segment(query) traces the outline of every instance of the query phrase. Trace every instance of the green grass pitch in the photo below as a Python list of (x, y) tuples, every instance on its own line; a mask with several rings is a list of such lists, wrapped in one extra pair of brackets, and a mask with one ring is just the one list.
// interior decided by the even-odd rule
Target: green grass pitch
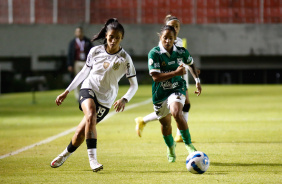
[[(195, 86), (191, 85), (189, 90), (191, 105), (188, 124), (194, 145), (197, 149), (206, 153), (210, 159), (210, 166), (207, 172), (201, 175), (190, 174), (185, 167), (185, 160), (188, 155), (183, 143), (178, 143), (176, 149), (177, 158), (175, 163), (168, 163), (166, 156), (166, 147), (160, 131), (160, 126), (157, 121), (151, 122), (145, 127), (142, 138), (136, 137), (134, 117), (143, 116), (153, 111), (152, 103), (139, 106), (121, 113), (116, 114), (98, 125), (98, 161), (105, 166), (103, 171), (96, 173), (92, 172), (89, 165), (85, 142), (60, 168), (52, 169), (49, 163), (68, 145), (73, 133), (59, 138), (49, 143), (37, 146), (15, 155), (0, 159), (0, 183), (131, 183), (202, 183), (282, 183), (282, 177), (282, 85), (203, 85), (203, 91), (201, 96), (197, 97), (193, 93)], [(36, 92), (36, 104), (31, 104), (31, 93), (1, 94), (0, 99), (0, 156), (41, 141), (76, 126), (82, 118), (83, 114), (78, 109), (73, 93), (71, 93), (60, 108), (54, 104), (54, 99), (64, 90)], [(140, 86), (137, 93), (128, 106), (151, 98), (151, 86)], [(126, 92), (129, 86), (122, 86), (119, 93), (119, 97)], [(173, 135), (175, 135), (176, 126), (173, 120)]]

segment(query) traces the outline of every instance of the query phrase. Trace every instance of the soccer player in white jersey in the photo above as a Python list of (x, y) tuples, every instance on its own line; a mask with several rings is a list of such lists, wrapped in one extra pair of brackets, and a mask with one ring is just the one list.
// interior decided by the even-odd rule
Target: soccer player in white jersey
[[(136, 77), (136, 72), (131, 58), (123, 48), (121, 48), (120, 44), (124, 36), (124, 27), (114, 18), (108, 20), (100, 32), (93, 37), (92, 41), (102, 39), (104, 40), (104, 44), (93, 47), (90, 51), (87, 57), (86, 63), (82, 70), (78, 73), (72, 82), (65, 91), (56, 98), (56, 104), (60, 106), (67, 96), (69, 92), (76, 88), (82, 82), (79, 98), (79, 108), (83, 111), (84, 116), (70, 142), (66, 149), (57, 157), (51, 162), (51, 167), (54, 168), (60, 167), (66, 160), (83, 142), (86, 138), (87, 150), (91, 169), (95, 172), (103, 169), (103, 165), (99, 164), (97, 160), (97, 154), (96, 150), (97, 146), (97, 135), (96, 124), (100, 122), (107, 114), (113, 103), (117, 112), (123, 111), (127, 102), (132, 98), (138, 89), (138, 85)], [(130, 86), (126, 94), (114, 103), (116, 97), (118, 93), (118, 82), (125, 74), (128, 79)]]
[[(178, 33), (179, 35), (180, 27), (180, 22), (177, 18), (177, 17), (171, 15), (167, 15), (164, 22), (166, 23), (164, 24), (174, 27), (174, 28), (176, 32), (176, 39), (174, 44), (179, 47), (183, 47), (183, 43), (181, 38), (177, 37)], [(141, 138), (142, 132), (146, 124), (151, 121), (157, 120), (157, 116), (155, 112), (153, 112), (143, 117), (138, 117), (135, 119), (136, 125), (136, 131), (137, 133)], [(188, 93), (189, 82), (188, 79), (188, 72), (189, 68), (186, 66), (185, 65), (186, 73), (187, 74), (183, 75), (183, 78), (186, 82), (187, 87), (185, 105), (184, 103), (183, 111), (183, 115), (186, 121), (188, 121), (188, 115), (190, 108), (190, 103)], [(177, 142), (183, 142), (183, 140), (180, 132), (178, 128), (174, 140)]]

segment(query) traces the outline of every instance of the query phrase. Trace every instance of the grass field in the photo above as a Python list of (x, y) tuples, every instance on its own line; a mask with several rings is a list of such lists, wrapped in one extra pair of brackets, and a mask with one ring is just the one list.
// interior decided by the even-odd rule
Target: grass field
[[(50, 162), (68, 145), (73, 133), (68, 134), (53, 141), (27, 150), (16, 155), (0, 159), (0, 183), (134, 183), (252, 183), (282, 183), (282, 85), (230, 85), (226, 86), (214, 85), (203, 85), (203, 94), (197, 98), (193, 93), (194, 88), (192, 84), (190, 92), (191, 108), (188, 122), (192, 139), (196, 148), (209, 156), (211, 164), (207, 172), (202, 175), (190, 174), (185, 167), (185, 160), (188, 155), (183, 143), (179, 143), (176, 148), (177, 159), (175, 163), (168, 163), (166, 156), (166, 147), (161, 135), (159, 122), (155, 121), (146, 126), (142, 138), (136, 137), (134, 117), (143, 116), (153, 111), (152, 104), (150, 103), (133, 108), (122, 113), (118, 113), (98, 125), (98, 161), (104, 165), (104, 170), (94, 174), (90, 168), (85, 143), (59, 168), (54, 169), (49, 166)], [(0, 96), (0, 156), (51, 137), (76, 126), (81, 119), (83, 115), (78, 108), (72, 92), (61, 107), (57, 107), (54, 102), (57, 95), (64, 90), (58, 91), (36, 92), (36, 104), (31, 104), (31, 93), (4, 94)], [(139, 90), (128, 106), (150, 99), (151, 90), (150, 86), (139, 86)], [(120, 95), (124, 94), (129, 87), (120, 87)], [(173, 136), (176, 129), (173, 121)]]

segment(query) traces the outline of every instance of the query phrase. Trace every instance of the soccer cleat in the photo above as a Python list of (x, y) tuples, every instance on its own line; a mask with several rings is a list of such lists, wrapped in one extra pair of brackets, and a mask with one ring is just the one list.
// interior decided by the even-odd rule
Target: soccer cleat
[(176, 156), (175, 151), (176, 143), (174, 143), (174, 145), (170, 147), (167, 147), (167, 153), (168, 161), (171, 162), (175, 162), (176, 160)]
[(98, 163), (97, 160), (94, 160), (90, 161), (90, 166), (93, 171), (93, 172), (97, 172), (103, 169), (103, 165)]
[(180, 135), (176, 135), (174, 139), (175, 142), (183, 142), (182, 136)]
[(146, 124), (144, 122), (142, 117), (137, 117), (136, 119), (135, 117), (136, 127), (136, 131), (139, 137), (143, 136), (141, 135), (144, 128)]
[(62, 153), (52, 161), (50, 165), (52, 168), (56, 168), (61, 166), (72, 153), (65, 151)]
[(197, 151), (196, 148), (191, 144), (193, 143), (186, 145), (185, 144), (187, 151), (188, 149), (188, 153), (191, 154), (193, 152)]

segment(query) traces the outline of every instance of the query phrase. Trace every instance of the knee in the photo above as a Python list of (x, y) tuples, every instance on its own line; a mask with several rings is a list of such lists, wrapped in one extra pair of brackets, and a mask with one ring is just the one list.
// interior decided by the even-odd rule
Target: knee
[(162, 124), (163, 129), (166, 130), (172, 129), (171, 128), (171, 124)]
[(94, 110), (92, 111), (91, 109), (90, 113), (89, 111), (85, 117), (86, 117), (86, 123), (90, 125), (95, 125), (96, 123), (95, 118), (96, 120), (96, 111)]
[(171, 113), (175, 120), (176, 119), (180, 119), (182, 115), (182, 111), (178, 110), (174, 110), (176, 111), (172, 111)]

